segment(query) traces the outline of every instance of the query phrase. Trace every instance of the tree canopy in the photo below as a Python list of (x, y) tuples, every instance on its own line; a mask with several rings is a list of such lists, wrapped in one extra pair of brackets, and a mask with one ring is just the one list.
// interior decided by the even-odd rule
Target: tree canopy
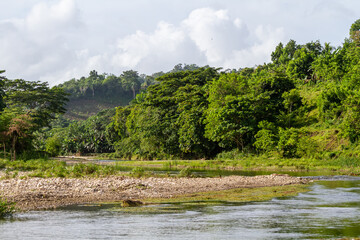
[[(178, 64), (167, 73), (160, 72), (149, 75), (141, 74), (133, 70), (127, 70), (118, 76), (111, 74), (100, 74), (94, 70), (90, 72), (89, 76), (71, 80), (52, 89), (45, 83), (0, 78), (0, 138), (2, 145), (15, 155), (15, 150), (24, 150), (31, 146), (40, 151), (45, 151), (54, 155), (62, 153), (111, 153), (120, 158), (161, 159), (191, 159), (212, 158), (228, 152), (238, 152), (250, 154), (266, 154), (288, 158), (336, 156), (338, 149), (356, 148), (360, 150), (360, 112), (359, 108), (360, 68), (360, 51), (358, 37), (360, 23), (358, 19), (350, 28), (350, 39), (346, 39), (341, 46), (335, 47), (327, 43), (322, 44), (319, 40), (301, 44), (291, 39), (288, 43), (279, 43), (271, 54), (271, 62), (249, 68), (229, 69), (225, 70), (209, 66), (199, 67), (193, 64)], [(114, 103), (113, 108), (101, 111), (83, 121), (71, 121), (56, 117), (64, 112), (68, 93), (71, 101), (82, 99), (86, 100), (103, 99)]]

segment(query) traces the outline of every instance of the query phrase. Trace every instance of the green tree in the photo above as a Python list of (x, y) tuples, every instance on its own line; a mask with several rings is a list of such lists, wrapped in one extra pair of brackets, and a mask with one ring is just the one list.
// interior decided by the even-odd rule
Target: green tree
[(275, 149), (277, 141), (277, 130), (275, 124), (270, 122), (265, 121), (261, 121), (260, 123), (259, 121), (258, 127), (260, 130), (256, 133), (255, 138), (254, 146), (255, 146), (257, 150), (268, 152), (269, 152)]
[(60, 132), (58, 132), (54, 134), (46, 139), (45, 148), (46, 152), (50, 154), (52, 156), (57, 156), (61, 153), (62, 149), (62, 145), (63, 139), (64, 141), (63, 134)]
[(10, 139), (8, 135), (8, 131), (10, 124), (11, 120), (15, 117), (15, 114), (11, 112), (10, 113), (8, 109), (4, 109), (6, 110), (1, 114), (0, 115), (0, 138), (2, 145), (3, 149), (3, 153), (4, 159), (6, 156), (6, 146), (11, 144), (9, 144)]
[(298, 157), (297, 151), (300, 138), (300, 133), (298, 129), (294, 128), (284, 129), (280, 128), (279, 133), (279, 139), (278, 144), (277, 146), (283, 157), (287, 157), (289, 158), (294, 157)]
[(275, 71), (268, 69), (264, 69), (258, 73), (254, 73), (250, 85), (251, 93), (254, 99), (254, 117), (258, 123), (259, 122), (265, 120), (269, 122), (276, 122), (277, 118), (280, 113), (285, 111), (284, 101), (283, 94), (295, 88), (295, 85), (293, 81), (283, 73)]
[(271, 53), (271, 59), (274, 64), (278, 66), (282, 65), (285, 66), (287, 65), (290, 60), (292, 60), (296, 51), (296, 50), (300, 48), (300, 45), (296, 44), (296, 41), (292, 40), (291, 40), (286, 44), (285, 48), (282, 43), (279, 43), (274, 52)]
[(57, 87), (49, 88), (47, 83), (25, 81), (25, 80), (17, 79), (19, 80), (5, 80), (5, 103), (8, 108), (14, 108), (21, 109), (22, 112), (32, 118), (35, 128), (36, 126), (38, 130), (42, 127), (49, 126), (50, 122), (56, 118), (57, 114), (62, 114), (66, 112), (65, 105), (68, 100), (67, 95), (61, 88)]
[[(4, 109), (5, 105), (3, 98), (4, 98), (4, 88), (3, 90), (4, 86), (4, 81), (6, 78), (2, 76), (0, 76), (0, 113), (1, 115), (1, 111)], [(0, 74), (3, 74), (5, 71), (4, 70), (0, 70)]]
[(133, 98), (135, 98), (136, 92), (137, 91), (139, 90), (141, 85), (140, 78), (140, 77), (137, 71), (129, 70), (123, 72), (120, 77), (121, 77), (122, 84), (123, 88), (127, 91), (131, 90), (133, 93)]
[(319, 41), (315, 41), (317, 42), (311, 42), (306, 44), (300, 48), (295, 51), (293, 59), (289, 62), (287, 67), (286, 72), (291, 78), (304, 79), (313, 79), (313, 71), (312, 66), (311, 68), (313, 62), (322, 51), (322, 47)]
[(358, 141), (360, 137), (360, 95), (359, 91), (354, 91), (344, 102), (345, 109), (343, 122), (342, 123), (342, 128), (344, 132), (346, 137), (348, 137), (351, 142), (354, 143)]
[(281, 113), (280, 117), (283, 118), (285, 127), (290, 128), (294, 122), (295, 122), (297, 117), (302, 117), (300, 116), (304, 113), (303, 112), (301, 107), (303, 107), (302, 101), (302, 97), (300, 95), (299, 91), (296, 89), (291, 89), (290, 91), (286, 92), (284, 92), (282, 96), (283, 100), (283, 104), (285, 109), (285, 111)]
[(359, 45), (360, 43), (360, 19), (359, 19), (355, 21), (351, 26), (349, 34), (350, 34), (350, 39), (357, 45)]
[(333, 84), (329, 84), (324, 91), (320, 94), (318, 98), (317, 105), (319, 112), (319, 118), (324, 121), (327, 120), (335, 120), (339, 119), (343, 112), (345, 111), (344, 102), (351, 93), (348, 89), (340, 85)]
[(328, 44), (330, 43), (325, 43), (323, 51), (316, 58), (311, 65), (311, 69), (313, 69), (314, 77), (316, 80), (337, 81), (343, 77), (344, 73), (344, 63), (345, 53), (344, 48), (340, 47), (336, 49)]
[(115, 114), (113, 124), (114, 122), (114, 128), (120, 138), (120, 140), (125, 138), (128, 137), (128, 132), (126, 128), (126, 124), (127, 118), (131, 112), (131, 111), (130, 107), (122, 107), (120, 106), (116, 108), (116, 112)]
[(32, 124), (32, 120), (30, 116), (26, 114), (21, 114), (11, 119), (9, 126), (6, 132), (7, 137), (8, 136), (11, 143), (11, 155), (12, 160), (16, 160), (16, 150), (19, 140), (29, 137), (31, 133)]
[(257, 124), (254, 118), (254, 100), (246, 96), (241, 96), (227, 100), (224, 106), (214, 108), (210, 106), (206, 121), (207, 124), (205, 128), (205, 136), (211, 140), (220, 143), (220, 146), (226, 148), (230, 148), (236, 147), (241, 150), (252, 141), (252, 137)]
[(234, 147), (241, 149), (246, 145), (252, 133), (254, 123), (254, 100), (249, 94), (250, 90), (246, 77), (236, 73), (230, 73), (228, 74), (222, 74), (219, 78), (212, 81), (209, 87), (209, 106), (206, 112), (205, 129), (205, 137), (214, 142), (219, 142), (220, 147), (232, 149)]
[[(203, 137), (204, 133), (204, 111), (207, 107), (206, 86), (208, 83), (218, 76), (217, 70), (212, 68), (200, 68), (195, 70), (184, 71), (165, 74), (156, 79), (160, 83), (149, 86), (146, 92), (138, 95), (132, 103), (130, 114), (125, 113), (123, 108), (118, 108), (118, 114), (115, 119), (115, 126), (118, 130), (121, 136), (129, 135), (120, 141), (118, 145), (119, 152), (130, 155), (122, 149), (130, 143), (134, 144), (132, 147), (132, 155), (136, 155), (143, 158), (159, 158), (176, 156), (189, 158), (198, 157), (205, 157), (211, 155), (213, 147), (212, 143)], [(124, 120), (126, 117), (126, 124), (124, 129)]]

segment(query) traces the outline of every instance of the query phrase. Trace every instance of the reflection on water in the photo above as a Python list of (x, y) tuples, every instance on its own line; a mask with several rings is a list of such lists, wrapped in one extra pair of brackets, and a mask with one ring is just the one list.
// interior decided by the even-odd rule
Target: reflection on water
[(48, 211), (32, 212), (17, 214), (13, 220), (7, 220), (0, 222), (0, 239), (117, 239), (121, 238), (132, 239), (306, 239), (354, 237), (360, 237), (360, 181), (329, 181), (325, 182), (318, 182), (313, 185), (310, 192), (304, 193), (296, 197), (277, 199), (265, 202), (258, 202), (243, 204), (227, 204), (211, 206), (201, 205), (173, 205), (145, 206), (134, 212), (127, 212), (121, 211), (115, 206), (83, 206), (71, 207), (55, 211)]

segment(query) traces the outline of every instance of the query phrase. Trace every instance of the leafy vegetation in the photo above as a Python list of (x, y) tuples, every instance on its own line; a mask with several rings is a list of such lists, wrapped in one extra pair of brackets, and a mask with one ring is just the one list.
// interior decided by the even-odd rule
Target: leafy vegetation
[[(300, 44), (293, 40), (285, 44), (279, 43), (271, 55), (271, 62), (251, 68), (224, 70), (207, 66), (201, 68), (194, 65), (176, 65), (173, 70), (167, 73), (156, 73), (150, 76), (143, 75), (131, 70), (123, 72), (120, 76), (90, 72), (89, 76), (71, 80), (57, 87), (48, 88), (46, 84), (0, 78), (1, 140), (5, 155), (9, 151), (14, 158), (17, 151), (22, 154), (32, 147), (38, 152), (45, 152), (50, 155), (103, 153), (112, 158), (153, 160), (158, 159), (232, 159), (248, 161), (250, 165), (269, 165), (277, 163), (288, 166), (318, 166), (357, 167), (360, 157), (360, 117), (359, 100), (360, 74), (359, 19), (350, 27), (350, 36), (340, 47), (334, 47), (327, 43), (323, 44), (318, 41)], [(70, 99), (68, 106), (70, 113), (75, 101), (101, 101), (110, 103), (117, 107), (104, 110), (83, 121), (72, 121), (62, 117), (55, 119), (58, 115), (63, 113), (67, 95)]]
[(5, 107), (0, 114), (0, 137), (5, 156), (7, 148), (11, 154), (11, 158), (15, 160), (17, 151), (18, 152), (32, 151), (32, 142), (35, 132), (45, 127), (50, 126), (50, 122), (55, 119), (58, 114), (63, 114), (65, 110), (64, 106), (67, 100), (66, 94), (61, 88), (57, 87), (49, 88), (47, 83), (31, 82), (19, 79), (17, 80), (8, 80), (3, 77), (1, 90), (4, 94), (2, 100), (5, 104)]
[(167, 204), (171, 203), (176, 204), (188, 205), (195, 204), (214, 205), (230, 203), (236, 203), (258, 201), (264, 201), (269, 200), (276, 197), (287, 197), (294, 196), (300, 193), (309, 191), (308, 185), (293, 185), (289, 186), (266, 187), (256, 188), (241, 188), (228, 190), (216, 191), (204, 192), (189, 194), (181, 195), (168, 199), (160, 198), (156, 198), (144, 199), (143, 201), (148, 204), (160, 204), (158, 203)]
[(153, 159), (180, 159), (221, 158), (228, 153), (236, 151), (242, 154), (227, 154), (229, 158), (240, 158), (259, 155), (280, 159), (312, 159), (319, 162), (342, 162), (341, 158), (358, 159), (359, 120), (358, 97), (360, 52), (356, 35), (359, 30), (357, 20), (351, 28), (350, 39), (346, 39), (342, 46), (335, 48), (326, 43), (322, 45), (319, 41), (299, 45), (292, 39), (285, 45), (280, 43), (271, 55), (272, 62), (252, 68), (227, 71), (206, 67), (193, 70), (165, 74), (156, 79), (159, 84), (152, 85), (128, 107), (119, 107), (114, 118), (115, 129), (120, 137), (115, 147), (117, 156), (124, 158)]
[(15, 210), (14, 203), (10, 202), (7, 201), (0, 198), (0, 219), (2, 218), (11, 216)]
[[(136, 71), (131, 70), (125, 71), (118, 76), (106, 73), (100, 74), (94, 70), (89, 73), (89, 76), (78, 79), (72, 79), (64, 83), (59, 85), (59, 87), (64, 89), (65, 92), (69, 94), (69, 102), (66, 107), (67, 111), (65, 115), (66, 119), (79, 120), (85, 120), (89, 117), (94, 115), (98, 112), (109, 108), (113, 108), (119, 106), (127, 106), (131, 100), (135, 98), (135, 95), (143, 91), (149, 86), (157, 83), (156, 78), (164, 74), (162, 71), (151, 75), (140, 74)], [(176, 72), (199, 68), (195, 65), (177, 64), (171, 72)]]

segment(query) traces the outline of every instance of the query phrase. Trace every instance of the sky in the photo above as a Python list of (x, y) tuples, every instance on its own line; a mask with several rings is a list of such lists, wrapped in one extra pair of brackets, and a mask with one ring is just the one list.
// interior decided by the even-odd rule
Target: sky
[(126, 70), (134, 70), (146, 74), (170, 70), (179, 63), (193, 64), (234, 69), (259, 65), (270, 61), (270, 54), (280, 42), (287, 43), (291, 38), (300, 44), (318, 40), (323, 44), (327, 42), (334, 46), (340, 46), (349, 35), (349, 28), (354, 21), (360, 18), (360, 1), (356, 0), (101, 0), (0, 0), (1, 13), (0, 18), (0, 69), (6, 70), (4, 75), (11, 80), (19, 78), (31, 81), (45, 81), (54, 86), (68, 80), (88, 75), (91, 70), (95, 70), (99, 73), (108, 73), (119, 75)]

